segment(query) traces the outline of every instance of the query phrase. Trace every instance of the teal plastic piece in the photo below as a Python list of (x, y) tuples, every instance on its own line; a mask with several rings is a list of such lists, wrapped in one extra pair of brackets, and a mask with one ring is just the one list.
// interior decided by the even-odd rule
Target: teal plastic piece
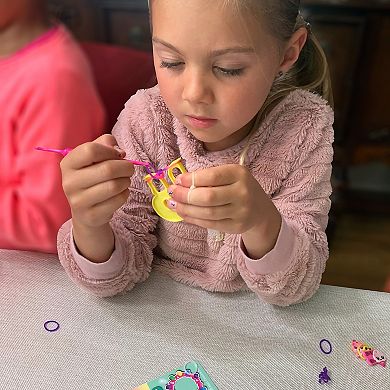
[(184, 366), (174, 370), (154, 380), (148, 382), (147, 385), (151, 390), (167, 390), (165, 389), (174, 390), (218, 390), (217, 386), (213, 382), (205, 370), (199, 362), (195, 361), (191, 361)]

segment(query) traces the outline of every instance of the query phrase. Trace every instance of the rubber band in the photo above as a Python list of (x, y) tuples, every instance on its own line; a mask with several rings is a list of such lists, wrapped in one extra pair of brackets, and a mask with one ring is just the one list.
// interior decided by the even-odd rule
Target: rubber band
[[(323, 353), (329, 355), (331, 352), (332, 354), (332, 345), (329, 340), (325, 339), (322, 339), (320, 342), (320, 348)], [(324, 349), (322, 344), (324, 343), (328, 344), (329, 348), (330, 349), (326, 350)]]
[[(57, 331), (60, 327), (59, 323), (57, 321), (51, 320), (49, 320), (45, 322), (44, 325), (45, 330), (49, 332), (53, 332)], [(50, 326), (53, 325), (54, 325), (54, 327)]]
[(191, 192), (196, 188), (195, 183), (195, 171), (193, 171), (192, 174), (192, 185), (191, 185), (187, 194), (187, 204), (191, 204), (190, 201)]

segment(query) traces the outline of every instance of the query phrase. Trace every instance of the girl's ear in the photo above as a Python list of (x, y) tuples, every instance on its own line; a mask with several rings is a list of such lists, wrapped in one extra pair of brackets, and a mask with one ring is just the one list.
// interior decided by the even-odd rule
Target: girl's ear
[(295, 63), (298, 59), (302, 49), (304, 46), (308, 38), (308, 32), (306, 27), (302, 27), (293, 33), (284, 50), (284, 55), (282, 61), (280, 65), (280, 71), (284, 73), (290, 70), (290, 69)]

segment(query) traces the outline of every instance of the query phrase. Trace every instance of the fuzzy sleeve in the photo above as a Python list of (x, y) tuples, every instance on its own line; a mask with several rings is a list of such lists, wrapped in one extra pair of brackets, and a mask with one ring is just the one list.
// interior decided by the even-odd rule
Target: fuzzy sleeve
[[(302, 123), (301, 131), (288, 142), (290, 150), (296, 157), (289, 173), (283, 181), (279, 190), (273, 195), (272, 200), (282, 216), (282, 227), (275, 247), (261, 259), (249, 259), (246, 255), (241, 242), (239, 246), (238, 267), (240, 273), (247, 285), (263, 300), (276, 305), (285, 306), (306, 300), (312, 296), (319, 286), (328, 256), (328, 245), (325, 230), (327, 225), (330, 206), (331, 186), (330, 182), (333, 153), (333, 113), (329, 107), (323, 107), (322, 120), (314, 119)], [(315, 114), (315, 110), (310, 113)]]
[[(69, 222), (63, 226), (58, 235), (58, 249), (60, 261), (71, 279), (82, 288), (98, 296), (112, 296), (132, 289), (136, 283), (146, 280), (150, 272), (153, 259), (153, 250), (157, 242), (154, 232), (158, 219), (151, 206), (151, 195), (143, 179), (145, 172), (143, 168), (137, 167), (131, 181), (130, 194), (128, 200), (120, 209), (116, 211), (110, 223), (115, 236), (115, 250), (107, 264), (95, 264), (76, 254), (72, 240), (71, 223)], [(127, 158), (148, 161), (148, 156), (145, 152), (145, 130), (154, 126), (146, 91), (141, 91), (131, 98), (120, 115), (112, 132), (121, 148), (126, 151)]]

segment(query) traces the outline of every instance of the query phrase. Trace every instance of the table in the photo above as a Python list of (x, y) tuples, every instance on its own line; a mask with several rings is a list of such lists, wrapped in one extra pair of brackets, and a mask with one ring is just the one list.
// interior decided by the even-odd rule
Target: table
[[(81, 290), (68, 279), (56, 256), (28, 252), (0, 250), (0, 390), (32, 389), (69, 390), (130, 390), (139, 385), (195, 359), (201, 363), (220, 390), (297, 389), (316, 389), (328, 386), (332, 389), (361, 389), (367, 386), (374, 390), (390, 389), (390, 364), (385, 368), (378, 366), (371, 367), (355, 357), (349, 347), (353, 338), (364, 341), (381, 350), (390, 357), (390, 294), (328, 286), (321, 286), (316, 295), (308, 302), (286, 308), (276, 307), (262, 302), (253, 293), (245, 291), (233, 294), (211, 293), (177, 283), (155, 271), (148, 280), (127, 294), (110, 298), (97, 298)], [(329, 355), (323, 354), (318, 347), (322, 338), (330, 339), (334, 351)], [(319, 385), (318, 376), (325, 365), (330, 372), (331, 383)], [(59, 321), (60, 329), (56, 332), (47, 332), (42, 325), (48, 320)]]

